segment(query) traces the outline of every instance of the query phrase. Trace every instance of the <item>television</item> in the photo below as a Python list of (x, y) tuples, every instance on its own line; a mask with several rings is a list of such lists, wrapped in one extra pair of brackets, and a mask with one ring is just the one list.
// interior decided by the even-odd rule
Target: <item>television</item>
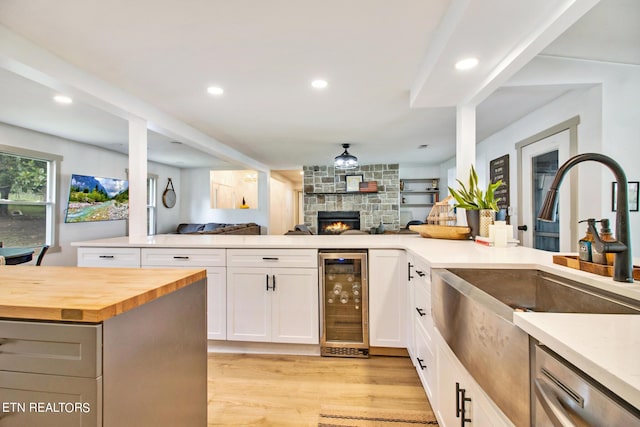
[(128, 218), (129, 197), (128, 184), (127, 180), (72, 174), (70, 184), (69, 195), (65, 219), (65, 223), (69, 223), (103, 221), (124, 220)]

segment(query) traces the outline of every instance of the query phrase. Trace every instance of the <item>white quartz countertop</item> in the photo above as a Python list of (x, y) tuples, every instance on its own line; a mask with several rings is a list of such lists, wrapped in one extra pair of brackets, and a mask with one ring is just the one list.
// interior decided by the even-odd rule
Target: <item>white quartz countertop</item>
[[(141, 237), (122, 237), (102, 239), (80, 242), (73, 242), (71, 246), (80, 247), (201, 248), (256, 249), (264, 248), (273, 249), (295, 249), (299, 248), (324, 249), (404, 249), (421, 258), (433, 268), (536, 268), (631, 298), (640, 300), (640, 282), (633, 284), (615, 282), (609, 278), (553, 264), (552, 253), (519, 246), (506, 248), (487, 247), (470, 241), (435, 239), (422, 238), (416, 234), (350, 235), (346, 236), (313, 235), (209, 235), (166, 234)], [(637, 258), (635, 264), (640, 264)]]
[(584, 314), (562, 313), (527, 313), (514, 313), (514, 321), (516, 325), (599, 382), (636, 407), (640, 409), (640, 315)]
[[(77, 247), (130, 247), (260, 249), (258, 248), (281, 249), (311, 248), (316, 249), (403, 249), (420, 258), (432, 268), (534, 268), (640, 301), (640, 281), (632, 284), (615, 282), (609, 278), (553, 264), (552, 253), (524, 247), (497, 248), (480, 245), (473, 242), (422, 238), (418, 235), (408, 234), (330, 236), (305, 235), (274, 236), (268, 235), (255, 236), (187, 235), (168, 234), (137, 238), (124, 237), (71, 243)], [(528, 313), (515, 313), (515, 321), (518, 326), (635, 406), (640, 408), (640, 315)], [(633, 264), (640, 265), (640, 260), (636, 257)]]

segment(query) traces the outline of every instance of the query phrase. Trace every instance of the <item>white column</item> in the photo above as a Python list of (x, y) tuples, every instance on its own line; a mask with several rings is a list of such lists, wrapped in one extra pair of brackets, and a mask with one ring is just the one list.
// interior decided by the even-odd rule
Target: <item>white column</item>
[(136, 117), (129, 120), (129, 237), (143, 237), (147, 235), (147, 212), (146, 208), (147, 204), (147, 121)]
[[(476, 149), (476, 109), (475, 105), (458, 105), (456, 112), (456, 178), (466, 184), (469, 178), (470, 166), (475, 165)], [(457, 224), (462, 225), (466, 224), (466, 215), (464, 209), (457, 209)], [(455, 189), (457, 185), (452, 183), (451, 187)]]

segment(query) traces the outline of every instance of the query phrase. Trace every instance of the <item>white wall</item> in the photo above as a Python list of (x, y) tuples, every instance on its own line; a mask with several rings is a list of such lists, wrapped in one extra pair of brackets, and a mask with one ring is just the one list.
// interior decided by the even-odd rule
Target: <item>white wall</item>
[(270, 206), (271, 206), (269, 218), (269, 234), (281, 235), (294, 228), (295, 224), (295, 207), (294, 196), (296, 196), (292, 185), (289, 181), (281, 180), (271, 177), (270, 180)]
[[(71, 174), (78, 174), (127, 179), (126, 170), (128, 166), (128, 156), (100, 148), (29, 130), (0, 123), (0, 144), (13, 146), (63, 156), (59, 173), (60, 178), (57, 196), (57, 235), (60, 251), (53, 248), (47, 254), (43, 263), (47, 265), (76, 265), (76, 249), (70, 246), (71, 242), (112, 237), (125, 236), (127, 232), (127, 221), (108, 221), (64, 224), (66, 204), (68, 197)], [(157, 164), (149, 163), (148, 172), (159, 175), (158, 194), (158, 233), (175, 230), (178, 217), (177, 209), (166, 209), (161, 202), (161, 196), (168, 177), (172, 177), (176, 188), (180, 188), (179, 169)]]
[[(480, 142), (477, 147), (476, 162), (481, 181), (486, 184), (489, 178), (488, 165), (491, 160), (506, 154), (510, 155), (511, 202), (514, 207), (517, 202), (517, 162), (515, 143), (577, 115), (581, 118), (578, 127), (578, 153), (595, 152), (603, 153), (618, 161), (625, 170), (629, 181), (640, 181), (640, 109), (637, 104), (640, 97), (640, 67), (633, 66), (561, 59), (557, 58), (537, 57), (508, 83), (514, 86), (577, 83), (588, 85), (583, 89), (571, 91)], [(611, 183), (614, 177), (608, 168), (593, 162), (586, 162), (577, 167), (579, 173), (578, 218), (609, 218), (614, 222), (615, 213), (611, 211)], [(630, 216), (632, 247), (634, 257), (640, 256), (640, 212), (632, 212)], [(518, 224), (519, 216), (516, 210), (512, 219), (513, 224)]]
[(197, 168), (195, 169), (182, 169), (181, 174), (181, 190), (183, 194), (180, 204), (179, 223), (205, 223), (209, 222), (228, 223), (242, 223), (253, 222), (262, 226), (262, 234), (267, 233), (269, 213), (269, 181), (263, 172), (258, 172), (258, 208), (246, 209), (211, 209), (210, 204), (210, 168)]

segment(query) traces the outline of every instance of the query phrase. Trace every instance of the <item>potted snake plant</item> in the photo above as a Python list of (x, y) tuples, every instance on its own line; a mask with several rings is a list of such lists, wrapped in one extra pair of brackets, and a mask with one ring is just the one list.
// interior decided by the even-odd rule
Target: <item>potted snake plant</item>
[(486, 237), (488, 236), (488, 226), (493, 223), (495, 216), (495, 212), (499, 210), (497, 203), (500, 199), (495, 197), (495, 191), (503, 184), (502, 179), (494, 183), (489, 183), (486, 191), (479, 188), (478, 181), (478, 175), (473, 165), (471, 165), (468, 186), (459, 180), (457, 180), (460, 187), (456, 190), (448, 186), (449, 192), (456, 202), (453, 207), (466, 209), (467, 222), (471, 230), (472, 237), (479, 235)]

